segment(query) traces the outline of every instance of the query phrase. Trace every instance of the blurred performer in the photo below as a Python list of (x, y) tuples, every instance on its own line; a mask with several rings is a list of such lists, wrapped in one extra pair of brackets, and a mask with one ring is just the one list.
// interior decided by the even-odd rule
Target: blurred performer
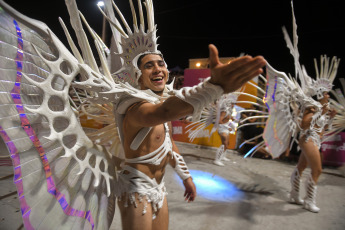
[(217, 149), (213, 163), (219, 166), (224, 166), (221, 160), (230, 161), (225, 155), (228, 148), (229, 142), (229, 135), (237, 130), (238, 123), (231, 114), (236, 113), (234, 110), (234, 106), (237, 99), (238, 95), (234, 93), (230, 93), (228, 94), (224, 94), (220, 99), (213, 102), (209, 104), (209, 106), (203, 109), (200, 119), (194, 122), (187, 126), (188, 130), (187, 129), (188, 136), (191, 142), (202, 132), (210, 125), (213, 124), (213, 128), (209, 134), (209, 138), (217, 130), (221, 140), (221, 146)]
[(235, 120), (233, 116), (234, 111), (234, 105), (236, 101), (238, 96), (234, 94), (230, 94), (226, 95), (223, 95), (221, 99), (218, 101), (219, 111), (220, 113), (218, 121), (218, 126), (217, 130), (221, 140), (221, 145), (217, 150), (213, 163), (219, 166), (224, 166), (224, 163), (222, 163), (222, 160), (227, 161), (231, 161), (226, 156), (227, 151), (229, 147), (229, 142), (230, 134), (231, 134), (235, 133), (238, 125), (237, 121)]
[[(293, 15), (293, 44), (285, 28), (283, 28), (284, 36), (288, 47), (295, 60), (296, 78), (300, 81), (300, 85), (285, 74), (277, 71), (268, 65), (266, 69), (267, 73), (267, 88), (265, 99), (269, 108), (269, 117), (265, 126), (264, 137), (265, 141), (268, 146), (270, 151), (275, 157), (279, 157), (289, 146), (292, 142), (297, 140), (301, 151), (298, 163), (291, 176), (291, 183), (290, 202), (302, 205), (307, 211), (316, 212), (320, 210), (316, 205), (316, 197), (317, 183), (322, 170), (322, 164), (319, 150), (325, 130), (331, 127), (336, 111), (329, 106), (329, 93), (332, 88), (332, 82), (334, 81), (339, 63), (339, 59), (334, 56), (331, 60), (326, 56), (321, 56), (320, 65), (320, 69), (315, 59), (316, 79), (312, 79), (307, 73), (304, 67), (299, 64), (299, 53), (297, 47), (297, 41), (296, 24), (294, 14)], [(303, 172), (308, 165), (311, 169), (311, 173), (306, 182), (306, 194), (303, 201), (299, 196), (300, 180)]]

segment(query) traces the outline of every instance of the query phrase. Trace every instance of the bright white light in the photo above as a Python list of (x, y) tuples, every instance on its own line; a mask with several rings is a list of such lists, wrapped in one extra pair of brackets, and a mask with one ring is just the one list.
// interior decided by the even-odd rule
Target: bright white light
[(104, 6), (104, 2), (102, 1), (100, 1), (96, 4), (100, 7), (103, 7)]
[(201, 65), (201, 63), (199, 61), (197, 64), (196, 62), (196, 67), (200, 67)]

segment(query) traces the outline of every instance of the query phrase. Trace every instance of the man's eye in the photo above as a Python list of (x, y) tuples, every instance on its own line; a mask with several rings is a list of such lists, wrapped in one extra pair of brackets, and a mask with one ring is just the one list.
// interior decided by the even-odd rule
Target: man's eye
[(147, 64), (146, 66), (145, 64), (145, 68), (152, 68), (152, 65), (151, 64)]
[(159, 62), (159, 66), (165, 66), (164, 62)]

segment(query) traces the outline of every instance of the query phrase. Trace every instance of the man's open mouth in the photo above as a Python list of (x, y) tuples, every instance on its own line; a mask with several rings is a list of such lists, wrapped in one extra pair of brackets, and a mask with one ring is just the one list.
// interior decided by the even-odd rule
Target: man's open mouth
[(159, 81), (163, 80), (163, 77), (156, 77), (150, 80), (154, 81)]

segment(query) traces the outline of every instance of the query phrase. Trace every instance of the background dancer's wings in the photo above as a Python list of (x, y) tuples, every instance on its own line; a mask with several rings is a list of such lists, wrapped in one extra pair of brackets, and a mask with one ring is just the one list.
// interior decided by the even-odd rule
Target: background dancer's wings
[(301, 108), (300, 103), (304, 94), (297, 84), (290, 79), (285, 73), (276, 71), (268, 64), (266, 67), (267, 79), (266, 92), (264, 100), (268, 108), (269, 114), (264, 130), (263, 137), (267, 147), (274, 158), (278, 157), (290, 146), (291, 136), (294, 140), (298, 132), (298, 109)]
[[(237, 103), (244, 104), (246, 105), (246, 108), (240, 111), (239, 110), (240, 115), (239, 124), (237, 128), (240, 132), (249, 132), (245, 129), (250, 126), (261, 127), (265, 124), (268, 117), (267, 107), (264, 101), (265, 90), (262, 84), (257, 84), (250, 82), (246, 83), (256, 88), (257, 94), (253, 95), (250, 93), (246, 93), (242, 91), (240, 92), (236, 92), (236, 94), (246, 96), (248, 100), (238, 100)], [(265, 147), (265, 143), (261, 140), (263, 134), (259, 131), (254, 133), (252, 137), (243, 141), (239, 146), (240, 149), (242, 146), (250, 143), (255, 142), (255, 146), (245, 153), (245, 157), (249, 156), (253, 156), (260, 148)], [(265, 84), (266, 86), (266, 79), (263, 75), (259, 75), (257, 81)]]
[[(217, 119), (217, 110), (218, 104), (213, 103), (206, 107), (204, 108), (201, 113), (200, 119), (196, 121), (192, 122), (188, 125), (186, 127), (186, 133), (188, 133), (188, 137), (191, 142), (196, 138), (198, 137), (199, 133), (203, 132), (208, 126), (215, 123)], [(209, 134), (209, 138), (216, 130), (214, 126)], [(192, 119), (190, 118), (192, 117), (187, 117), (187, 121)]]
[(332, 123), (332, 127), (329, 127), (329, 129), (326, 133), (326, 135), (335, 135), (344, 130), (345, 130), (345, 97), (344, 99), (345, 91), (345, 79), (341, 77), (340, 81), (343, 89), (337, 88), (331, 91), (331, 93), (334, 97), (336, 99), (330, 99), (331, 106), (335, 108), (337, 111), (337, 113)]
[[(233, 93), (224, 94), (220, 99), (206, 107), (202, 110), (200, 119), (197, 121), (195, 121), (190, 124), (186, 126), (189, 140), (192, 141), (197, 137), (199, 133), (203, 132), (209, 125), (214, 124), (212, 129), (209, 134), (209, 137), (218, 129), (220, 116), (222, 111), (226, 111), (231, 116), (233, 113), (233, 106), (236, 102), (238, 95)], [(230, 128), (235, 131), (237, 127), (237, 123), (234, 121), (230, 121), (226, 124)]]
[[(114, 184), (114, 169), (111, 156), (103, 147), (94, 145), (90, 139), (86, 136), (69, 101), (69, 92), (73, 81), (78, 77), (82, 86), (87, 87), (93, 91), (96, 97), (100, 91), (111, 88), (111, 81), (106, 79), (98, 70), (85, 42), (82, 46), (84, 58), (79, 54), (75, 57), (69, 52), (45, 24), (22, 15), (0, 0), (0, 134), (7, 146), (13, 162), (15, 176), (14, 181), (17, 188), (25, 229), (109, 229), (114, 213), (115, 201), (112, 192)], [(75, 55), (78, 54), (77, 49), (73, 47)], [(72, 0), (68, 3), (74, 6)]]

